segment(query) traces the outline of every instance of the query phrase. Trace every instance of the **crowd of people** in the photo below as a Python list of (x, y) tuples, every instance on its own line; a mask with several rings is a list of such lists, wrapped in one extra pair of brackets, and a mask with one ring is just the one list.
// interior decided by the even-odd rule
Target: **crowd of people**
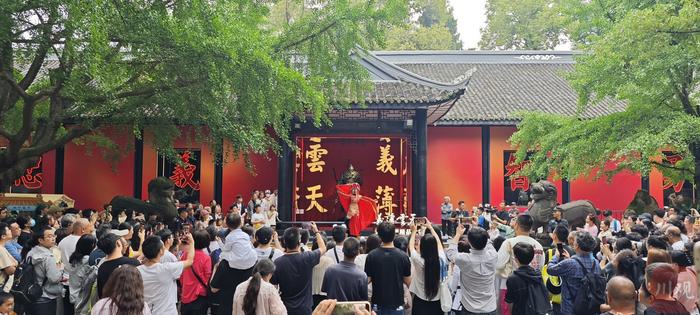
[(255, 192), (246, 204), (240, 195), (225, 215), (215, 200), (208, 204), (179, 204), (178, 217), (168, 224), (135, 212), (105, 207), (104, 211), (39, 206), (34, 213), (13, 213), (0, 208), (0, 314), (211, 314), (278, 314), (329, 315), (341, 307), (354, 314), (659, 314), (698, 314), (697, 276), (692, 265), (692, 247), (700, 238), (700, 215), (694, 210), (686, 214), (671, 208), (640, 214), (628, 212), (619, 221), (609, 212), (589, 216), (584, 226), (572, 227), (562, 217), (562, 209), (554, 208), (552, 221), (539, 234), (533, 231), (534, 219), (527, 213), (515, 208), (492, 209), (484, 205), (468, 211), (462, 201), (439, 226), (424, 220), (413, 220), (409, 235), (398, 235), (394, 223), (380, 222), (368, 235), (350, 236), (345, 225), (335, 225), (322, 232), (314, 223), (301, 227), (289, 227), (277, 233), (278, 217), (274, 192)]

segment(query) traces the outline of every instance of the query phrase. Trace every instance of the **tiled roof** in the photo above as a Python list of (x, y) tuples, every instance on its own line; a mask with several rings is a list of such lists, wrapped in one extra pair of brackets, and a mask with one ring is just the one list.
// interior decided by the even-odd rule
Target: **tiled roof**
[[(576, 115), (578, 110), (578, 95), (564, 77), (566, 73), (573, 70), (573, 53), (569, 52), (470, 52), (373, 52), (379, 57), (417, 75), (436, 81), (449, 82), (475, 68), (466, 90), (447, 114), (440, 119), (436, 124), (451, 125), (490, 124), (502, 124), (511, 125), (518, 122), (517, 113), (524, 111), (538, 111), (566, 115)], [(625, 104), (618, 100), (606, 99), (600, 103), (586, 108), (578, 117), (584, 118), (593, 118), (624, 110)]]

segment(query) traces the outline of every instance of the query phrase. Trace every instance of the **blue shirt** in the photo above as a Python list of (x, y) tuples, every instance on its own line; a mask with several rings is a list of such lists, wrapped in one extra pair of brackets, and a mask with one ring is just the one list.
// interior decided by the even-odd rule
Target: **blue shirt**
[(16, 261), (21, 262), (21, 254), (22, 246), (17, 243), (18, 242), (13, 240), (8, 242), (7, 242), (5, 246), (6, 249)]
[[(577, 293), (581, 286), (581, 281), (585, 274), (593, 268), (594, 271), (601, 272), (597, 261), (593, 258), (592, 254), (589, 253), (581, 256), (577, 254), (570, 259), (566, 259), (560, 262), (558, 256), (553, 257), (549, 263), (547, 269), (547, 274), (560, 277), (562, 283), (561, 304), (561, 314), (573, 314), (573, 303)], [(574, 258), (578, 259), (586, 268), (585, 272), (578, 263), (574, 260)]]

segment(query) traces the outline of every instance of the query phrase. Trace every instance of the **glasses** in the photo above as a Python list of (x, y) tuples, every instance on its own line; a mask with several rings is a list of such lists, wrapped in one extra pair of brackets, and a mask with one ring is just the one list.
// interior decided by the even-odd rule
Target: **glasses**
[(55, 239), (56, 237), (56, 235), (45, 235), (47, 236), (43, 236), (42, 239)]

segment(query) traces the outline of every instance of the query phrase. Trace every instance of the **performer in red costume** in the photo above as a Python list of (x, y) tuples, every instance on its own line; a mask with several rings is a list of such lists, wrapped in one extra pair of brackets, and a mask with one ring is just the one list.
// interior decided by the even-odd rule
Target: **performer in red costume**
[(336, 186), (339, 201), (346, 211), (346, 223), (351, 236), (359, 236), (361, 231), (369, 226), (376, 220), (377, 210), (377, 204), (376, 200), (360, 195), (360, 185), (357, 181), (359, 180), (359, 173), (350, 165), (349, 169), (344, 174), (340, 184)]

